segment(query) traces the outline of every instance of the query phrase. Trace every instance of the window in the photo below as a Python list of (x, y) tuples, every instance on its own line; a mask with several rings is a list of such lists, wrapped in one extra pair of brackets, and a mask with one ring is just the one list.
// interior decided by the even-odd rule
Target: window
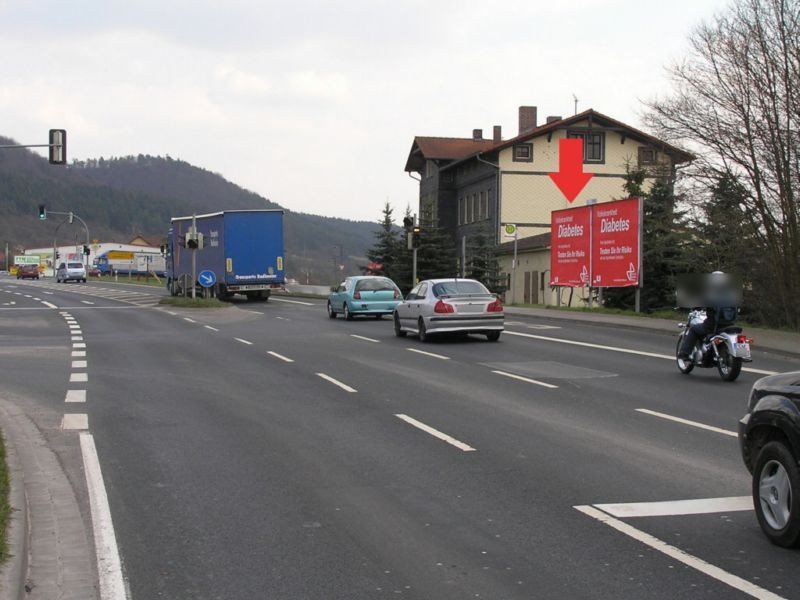
[(484, 207), (484, 191), (480, 191), (478, 197), (477, 220), (482, 220), (485, 218)]
[(640, 146), (638, 149), (638, 162), (639, 166), (653, 165), (656, 164), (656, 153), (655, 149), (647, 147)]
[(513, 162), (533, 162), (532, 144), (527, 143), (525, 144), (518, 144), (513, 147)]
[(434, 165), (432, 160), (428, 160), (427, 162), (426, 160), (426, 178), (429, 178), (433, 176), (434, 172)]
[(473, 221), (474, 211), (474, 194), (467, 197), (467, 214), (465, 219), (465, 223), (470, 223)]
[(488, 191), (486, 192), (481, 192), (481, 200), (482, 208), (481, 213), (484, 220), (489, 218), (488, 209)]
[(417, 294), (416, 295), (418, 299), (423, 299), (426, 297), (428, 288), (428, 284), (424, 283), (421, 283), (418, 288)]
[(490, 217), (490, 200), (492, 193), (492, 188), (489, 188), (486, 195), (486, 218), (489, 219)]
[(458, 213), (457, 217), (458, 225), (462, 225), (464, 222), (465, 208), (464, 203), (465, 205), (465, 197), (460, 197), (458, 201)]
[(568, 138), (579, 139), (583, 139), (584, 155), (584, 163), (603, 163), (605, 158), (604, 154), (605, 144), (605, 133), (592, 131), (570, 131), (567, 135)]

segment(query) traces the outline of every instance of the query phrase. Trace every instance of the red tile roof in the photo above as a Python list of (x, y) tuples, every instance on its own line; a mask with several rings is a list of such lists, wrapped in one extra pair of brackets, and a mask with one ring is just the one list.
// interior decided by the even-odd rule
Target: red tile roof
[(458, 160), (491, 149), (496, 143), (489, 139), (475, 140), (471, 138), (457, 138), (416, 136), (410, 150), (405, 171), (416, 171), (421, 169), (425, 160)]

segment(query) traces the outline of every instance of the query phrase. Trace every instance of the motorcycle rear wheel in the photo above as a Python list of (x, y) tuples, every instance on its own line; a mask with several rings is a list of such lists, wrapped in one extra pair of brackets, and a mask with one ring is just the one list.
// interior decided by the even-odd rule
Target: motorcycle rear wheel
[(736, 380), (741, 371), (743, 362), (741, 358), (733, 357), (729, 352), (727, 347), (721, 344), (719, 348), (719, 354), (717, 362), (717, 366), (720, 376), (723, 381), (732, 382)]
[(678, 358), (678, 354), (680, 351), (683, 341), (684, 337), (682, 334), (678, 339), (676, 350), (676, 363), (678, 368), (680, 372), (684, 374), (688, 374), (692, 371), (695, 366), (690, 356), (689, 360)]

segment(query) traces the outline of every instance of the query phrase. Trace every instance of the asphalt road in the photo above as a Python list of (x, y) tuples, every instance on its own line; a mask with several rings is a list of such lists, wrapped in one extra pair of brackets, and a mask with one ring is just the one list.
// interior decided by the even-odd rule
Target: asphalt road
[[(217, 310), (191, 311), (154, 307), (162, 291), (92, 282), (86, 285), (0, 279), (0, 336), (6, 368), (2, 383), (34, 416), (59, 454), (87, 514), (75, 432), (58, 426), (64, 413), (85, 413), (97, 447), (126, 578), (133, 598), (362, 599), (698, 598), (800, 597), (798, 554), (769, 545), (746, 504), (750, 483), (733, 434), (750, 386), (761, 374), (748, 372), (730, 385), (709, 369), (682, 376), (670, 360), (676, 338), (655, 333), (520, 319), (511, 320), (498, 344), (477, 337), (422, 344), (413, 336), (395, 339), (389, 319), (328, 320), (322, 302), (278, 299)], [(60, 312), (68, 312), (80, 325), (85, 349), (86, 403), (64, 404), (66, 390), (74, 388), (70, 336)], [(755, 351), (754, 370), (782, 371), (800, 368), (799, 361)], [(719, 498), (690, 507), (672, 501)], [(36, 364), (37, 377), (23, 376), (25, 365)], [(599, 512), (593, 505), (622, 504)]]

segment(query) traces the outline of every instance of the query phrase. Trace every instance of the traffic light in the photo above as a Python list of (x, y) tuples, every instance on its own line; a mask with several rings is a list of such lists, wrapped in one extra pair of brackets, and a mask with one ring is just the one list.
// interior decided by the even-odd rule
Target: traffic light
[(412, 230), (409, 235), (410, 245), (410, 249), (415, 249), (419, 248), (420, 244), (420, 227), (416, 226)]
[(411, 216), (406, 216), (403, 220), (403, 226), (406, 231), (411, 231), (414, 225), (414, 220)]
[(198, 240), (195, 234), (187, 234), (186, 239), (186, 247), (190, 249), (196, 250), (198, 247)]
[(45, 205), (41, 204), (39, 206), (38, 204), (39, 215), (39, 219), (41, 220), (45, 220), (47, 216), (46, 212), (46, 208)]
[(58, 252), (56, 252), (56, 260), (60, 259), (60, 253)]
[(84, 245), (83, 248), (83, 254), (87, 256), (90, 254), (90, 249), (88, 245)]
[(66, 154), (67, 131), (63, 129), (51, 129), (49, 132), (49, 164), (62, 165), (67, 163)]

